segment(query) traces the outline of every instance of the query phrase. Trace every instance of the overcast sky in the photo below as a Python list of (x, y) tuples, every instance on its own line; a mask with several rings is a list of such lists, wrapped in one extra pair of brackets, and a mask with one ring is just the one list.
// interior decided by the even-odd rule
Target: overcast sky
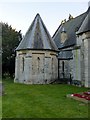
[[(17, 2), (17, 0), (13, 2), (5, 0), (1, 0), (0, 5), (0, 21), (5, 22), (12, 26), (15, 30), (15, 27), (17, 31), (21, 30), (23, 35), (25, 34), (28, 28), (31, 24), (33, 20), (37, 13), (39, 13), (48, 30), (51, 35), (52, 36), (60, 24), (63, 19), (67, 19), (68, 21), (69, 13), (74, 17), (75, 17), (81, 14), (87, 10), (88, 8), (88, 1), (86, 0), (82, 0), (82, 2), (79, 0), (77, 1), (79, 2), (71, 2), (70, 0), (66, 2), (63, 0), (65, 2), (59, 2), (58, 0), (50, 2), (50, 0), (47, 1), (49, 2), (43, 2), (37, 1), (39, 2), (33, 1), (34, 2), (29, 2), (29, 0), (22, 1), (22, 2), (18, 0)], [(78, 0), (74, 0), (76, 1)]]

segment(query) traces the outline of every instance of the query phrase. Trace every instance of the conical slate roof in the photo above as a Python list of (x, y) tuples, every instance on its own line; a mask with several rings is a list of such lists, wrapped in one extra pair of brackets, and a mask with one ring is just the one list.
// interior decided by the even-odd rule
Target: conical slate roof
[(26, 33), (24, 38), (22, 40), (19, 45), (16, 49), (17, 50), (30, 49), (41, 50), (45, 49), (46, 50), (53, 50), (57, 51), (58, 49), (55, 44), (50, 35), (43, 22), (39, 14), (37, 14), (34, 20)]

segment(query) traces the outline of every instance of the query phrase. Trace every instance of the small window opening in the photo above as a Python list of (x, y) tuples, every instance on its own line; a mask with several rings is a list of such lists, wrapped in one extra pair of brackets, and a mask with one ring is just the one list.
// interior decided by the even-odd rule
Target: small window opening
[(37, 59), (40, 60), (39, 56)]
[(24, 71), (24, 56), (22, 59), (22, 71)]
[(64, 61), (62, 61), (62, 70), (64, 73)]

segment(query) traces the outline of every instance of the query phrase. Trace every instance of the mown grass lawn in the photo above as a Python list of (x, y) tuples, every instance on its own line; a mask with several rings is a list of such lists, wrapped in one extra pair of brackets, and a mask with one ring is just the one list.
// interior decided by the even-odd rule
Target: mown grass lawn
[(2, 97), (0, 95), (0, 120), (1, 120), (2, 116), (2, 106), (1, 108), (2, 104)]
[[(0, 120), (1, 120), (2, 117), (2, 107), (1, 107), (2, 106), (2, 97), (0, 92)], [(0, 78), (0, 84), (2, 84), (2, 82)], [(0, 91), (1, 92), (1, 91)]]
[(28, 85), (13, 83), (13, 80), (6, 79), (3, 83), (4, 83), (4, 90), (6, 94), (6, 95), (3, 96), (2, 103), (2, 112), (3, 118), (88, 118), (88, 105), (72, 99), (66, 97), (67, 94), (76, 93), (80, 92), (87, 91), (87, 88), (81, 88), (74, 86), (62, 84), (48, 85)]

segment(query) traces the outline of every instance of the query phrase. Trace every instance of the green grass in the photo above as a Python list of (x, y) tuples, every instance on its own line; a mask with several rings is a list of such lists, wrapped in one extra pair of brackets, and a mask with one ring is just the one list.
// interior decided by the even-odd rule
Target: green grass
[[(2, 116), (2, 106), (1, 108), (2, 104), (2, 96), (0, 96), (0, 120), (1, 120)], [(1, 79), (0, 78), (0, 83), (2, 83)]]
[(2, 112), (3, 118), (87, 118), (88, 116), (88, 105), (86, 104), (81, 104), (81, 102), (71, 99), (66, 97), (67, 94), (76, 93), (86, 91), (88, 90), (85, 88), (81, 88), (74, 86), (62, 84), (48, 85), (28, 85), (13, 83), (13, 80), (6, 79), (8, 80), (4, 80), (4, 90), (6, 94), (6, 95), (3, 96), (2, 108)]
[(2, 104), (2, 97), (0, 95), (0, 120), (2, 117), (2, 106), (1, 108)]

